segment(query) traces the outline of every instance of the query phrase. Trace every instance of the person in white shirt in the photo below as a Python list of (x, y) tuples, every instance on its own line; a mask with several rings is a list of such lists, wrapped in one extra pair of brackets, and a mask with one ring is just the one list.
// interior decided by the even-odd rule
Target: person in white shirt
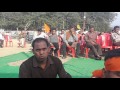
[(120, 27), (119, 26), (115, 26), (113, 32), (112, 34), (111, 32), (111, 36), (113, 41), (113, 45), (118, 46), (120, 46), (120, 35), (119, 30), (120, 32)]
[(3, 48), (4, 38), (2, 32), (0, 32), (0, 47)]
[(34, 35), (33, 40), (35, 40), (37, 38), (44, 38), (48, 39), (48, 35), (41, 30), (43, 29), (38, 29), (36, 34)]

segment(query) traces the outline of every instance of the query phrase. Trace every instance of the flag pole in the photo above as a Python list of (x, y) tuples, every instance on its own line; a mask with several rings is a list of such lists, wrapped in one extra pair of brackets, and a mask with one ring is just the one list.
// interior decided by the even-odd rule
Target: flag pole
[(85, 30), (85, 26), (86, 18), (86, 12), (82, 13), (84, 14), (83, 20), (84, 18), (83, 25), (83, 32)]

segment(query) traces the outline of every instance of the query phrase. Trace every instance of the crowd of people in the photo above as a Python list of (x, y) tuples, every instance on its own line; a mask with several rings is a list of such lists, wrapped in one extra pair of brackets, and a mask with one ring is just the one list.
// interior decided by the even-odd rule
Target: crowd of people
[[(34, 33), (33, 38), (31, 43), (32, 47), (32, 51), (34, 55), (27, 60), (21, 64), (20, 68), (19, 77), (24, 78), (37, 78), (35, 77), (42, 78), (53, 78), (57, 76), (57, 75), (62, 78), (71, 78), (71, 75), (65, 71), (61, 61), (59, 58), (58, 60), (59, 54), (61, 54), (63, 59), (64, 59), (67, 57), (68, 51), (71, 51), (72, 52), (72, 56), (76, 58), (79, 58), (81, 54), (84, 51), (82, 46), (84, 46), (90, 49), (93, 53), (95, 59), (100, 60), (103, 55), (101, 45), (96, 41), (98, 36), (101, 35), (106, 34), (103, 32), (97, 32), (93, 26), (90, 27), (88, 32), (86, 33), (82, 30), (77, 33), (76, 32), (76, 28), (74, 25), (70, 25), (67, 31), (62, 29), (60, 33), (58, 35), (56, 28), (51, 28), (50, 32), (49, 33), (45, 33), (41, 28), (37, 29)], [(108, 51), (105, 57), (105, 68), (101, 69), (102, 70), (97, 70), (93, 72), (93, 78), (104, 78), (119, 77), (119, 73), (120, 69), (119, 65), (120, 49), (117, 49)], [(111, 40), (113, 45), (116, 46), (120, 46), (120, 28), (119, 26), (115, 26), (113, 30), (109, 33), (111, 36)], [(29, 36), (29, 32), (26, 33), (26, 32), (22, 30), (18, 35), (18, 43), (20, 47), (24, 48), (25, 43), (28, 36)], [(9, 32), (5, 33), (7, 34), (0, 33), (0, 47), (3, 48), (3, 43), (7, 41), (11, 43), (12, 39)], [(9, 36), (7, 40), (6, 41), (6, 36)], [(108, 65), (111, 64), (112, 66)]]

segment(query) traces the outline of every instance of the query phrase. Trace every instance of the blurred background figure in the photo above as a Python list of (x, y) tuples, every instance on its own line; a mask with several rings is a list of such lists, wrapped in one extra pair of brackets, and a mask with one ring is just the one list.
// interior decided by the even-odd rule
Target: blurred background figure
[(19, 35), (19, 43), (20, 47), (24, 48), (25, 40), (26, 36), (23, 30), (21, 30), (21, 33)]
[(3, 48), (4, 38), (3, 34), (4, 33), (0, 32), (0, 48)]

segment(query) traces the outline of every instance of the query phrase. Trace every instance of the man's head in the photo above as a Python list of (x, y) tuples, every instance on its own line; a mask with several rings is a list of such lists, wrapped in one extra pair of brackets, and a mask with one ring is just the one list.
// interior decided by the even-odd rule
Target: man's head
[(74, 25), (70, 25), (68, 29), (73, 33), (75, 33), (75, 31), (76, 27)]
[(21, 33), (24, 33), (24, 30), (21, 30)]
[(105, 56), (105, 61), (104, 65), (105, 65), (104, 73), (104, 77), (107, 78), (120, 78), (120, 49), (113, 49), (115, 50), (108, 51), (106, 55)]
[(39, 36), (41, 34), (42, 30), (43, 29), (39, 28), (37, 30)]
[(119, 33), (120, 27), (119, 26), (115, 26), (113, 31), (117, 33), (118, 31)]
[(33, 50), (32, 50), (34, 55), (35, 55), (38, 61), (41, 62), (43, 62), (46, 58), (47, 60), (48, 55), (50, 51), (50, 45), (48, 41), (44, 38), (36, 38), (32, 43)]
[(56, 28), (51, 28), (51, 32), (53, 35), (56, 34)]
[(94, 32), (94, 26), (90, 26), (90, 32)]
[(63, 33), (65, 32), (62, 28), (61, 33), (61, 34), (65, 34)]

